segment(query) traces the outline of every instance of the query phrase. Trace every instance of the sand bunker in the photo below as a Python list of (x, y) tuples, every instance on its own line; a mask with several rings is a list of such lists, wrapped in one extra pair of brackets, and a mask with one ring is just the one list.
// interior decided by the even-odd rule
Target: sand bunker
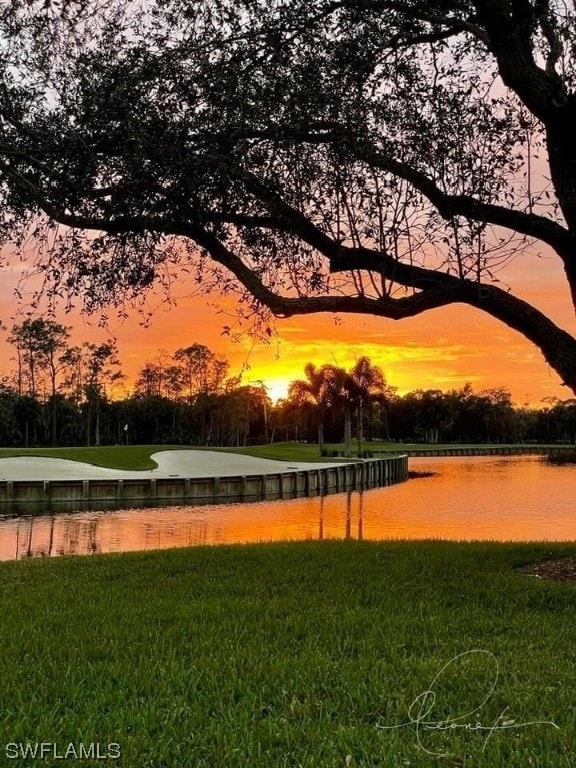
[(31, 456), (4, 458), (0, 459), (0, 481), (25, 480), (62, 480), (151, 478), (168, 477), (221, 477), (243, 475), (256, 475), (324, 468), (341, 462), (329, 463), (287, 462), (264, 459), (239, 454), (210, 451), (178, 450), (153, 453), (151, 458), (159, 465), (154, 470), (123, 470), (100, 467), (82, 462), (63, 459)]

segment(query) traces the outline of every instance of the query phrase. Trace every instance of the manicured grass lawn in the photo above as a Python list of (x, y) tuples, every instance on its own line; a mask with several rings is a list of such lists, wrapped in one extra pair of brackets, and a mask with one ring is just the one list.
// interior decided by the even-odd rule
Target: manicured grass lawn
[[(284, 460), (321, 461), (318, 444), (312, 444), (289, 442), (282, 442), (270, 445), (254, 446), (243, 448), (215, 449), (219, 450), (226, 450), (266, 458)], [(411, 450), (429, 450), (441, 452), (446, 449), (465, 448), (477, 448), (481, 449), (496, 448), (526, 448), (528, 444), (445, 444), (403, 443), (376, 440), (363, 442), (363, 449), (370, 452), (375, 456), (388, 453), (399, 454)], [(345, 447), (344, 443), (326, 444), (326, 449), (340, 451), (340, 460)], [(357, 442), (353, 439), (351, 449), (354, 458), (357, 450)], [(558, 445), (542, 444), (537, 447), (552, 448), (558, 448)], [(334, 458), (326, 458), (325, 461), (334, 461)]]
[[(105, 762), (129, 768), (429, 768), (433, 766), (513, 768), (570, 766), (576, 754), (576, 585), (549, 583), (514, 572), (514, 567), (554, 553), (576, 554), (576, 545), (500, 545), (433, 542), (309, 542), (293, 544), (228, 546), (0, 564), (0, 765), (63, 766), (63, 759), (5, 761), (2, 742), (121, 743), (121, 760)], [(439, 732), (411, 726), (384, 731), (376, 727), (406, 723), (409, 705), (430, 688), (436, 692), (436, 702), (425, 719), (434, 724), (518, 724), (552, 720), (560, 727), (537, 725), (491, 732), (462, 728)], [(448, 661), (467, 651), (477, 651), (455, 661), (435, 683), (434, 678)], [(84, 760), (83, 766), (106, 763)]]
[[(150, 457), (154, 452), (172, 450), (212, 450), (245, 454), (258, 457), (289, 461), (324, 461), (320, 458), (318, 445), (286, 442), (271, 445), (242, 448), (223, 448), (175, 445), (145, 445), (54, 448), (38, 448), (20, 449), (4, 448), (0, 449), (0, 459), (18, 456), (42, 456), (80, 461), (112, 468), (142, 470), (155, 468), (156, 464)], [(338, 448), (338, 445), (328, 447)], [(325, 461), (334, 461), (332, 458)]]
[[(152, 469), (157, 465), (150, 457), (154, 452), (170, 450), (215, 450), (225, 452), (241, 453), (258, 457), (290, 461), (298, 460), (305, 461), (321, 461), (318, 445), (299, 443), (279, 443), (271, 445), (242, 448), (223, 448), (175, 445), (111, 446), (58, 448), (0, 449), (0, 459), (17, 456), (42, 456), (80, 461), (112, 468), (141, 470)], [(330, 447), (339, 448), (335, 445)]]
[[(170, 450), (212, 450), (236, 453), (283, 461), (334, 461), (334, 459), (324, 459), (320, 457), (318, 446), (313, 444), (283, 442), (270, 445), (233, 448), (173, 445), (113, 446), (57, 448), (38, 448), (20, 449), (4, 448), (0, 449), (0, 459), (17, 456), (42, 456), (80, 461), (112, 468), (142, 470), (155, 468), (156, 464), (150, 457), (154, 452)], [(343, 451), (344, 445), (334, 444), (326, 447)], [(400, 452), (397, 445), (394, 452)]]
[[(112, 468), (142, 470), (155, 468), (156, 464), (150, 457), (153, 452), (169, 450), (213, 450), (245, 454), (262, 458), (290, 461), (335, 461), (334, 458), (321, 459), (318, 445), (292, 442), (280, 442), (269, 445), (227, 448), (173, 445), (113, 446), (56, 448), (34, 448), (26, 449), (0, 448), (0, 458), (33, 455), (75, 460)], [(376, 454), (389, 452), (397, 454), (412, 448), (437, 449), (463, 447), (479, 447), (472, 445), (435, 445), (399, 443), (373, 441), (364, 443), (365, 449), (372, 451)], [(344, 451), (344, 444), (326, 444), (326, 449)], [(354, 454), (356, 447), (354, 442), (352, 449)], [(483, 445), (485, 449), (491, 446)]]
[(20, 449), (4, 448), (0, 449), (0, 458), (5, 458), (17, 456), (42, 456), (80, 461), (96, 465), (118, 469), (133, 469), (137, 470), (152, 469), (157, 465), (149, 456), (158, 450), (168, 450), (182, 447), (180, 446), (162, 446), (146, 445), (144, 446), (110, 446), (88, 447), (50, 448), (38, 448)]
[[(261, 458), (272, 459), (282, 461), (307, 461), (316, 462), (323, 461), (334, 462), (335, 458), (321, 458), (320, 453), (319, 446), (316, 444), (292, 442), (281, 442), (273, 444), (235, 448), (216, 449), (231, 452), (240, 453)], [(344, 444), (327, 444), (325, 448), (335, 450), (344, 451)]]

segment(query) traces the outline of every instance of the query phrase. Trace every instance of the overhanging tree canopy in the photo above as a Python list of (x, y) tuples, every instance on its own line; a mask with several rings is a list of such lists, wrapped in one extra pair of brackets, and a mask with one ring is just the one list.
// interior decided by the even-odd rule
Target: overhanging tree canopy
[(49, 246), (40, 250), (40, 264), (54, 290), (83, 294), (89, 306), (138, 295), (158, 278), (169, 280), (171, 265), (194, 266), (190, 279), (225, 290), (240, 290), (252, 306), (283, 316), (323, 311), (363, 313), (399, 319), (455, 303), (465, 303), (491, 314), (535, 343), (566, 384), (576, 391), (576, 339), (498, 282), (499, 269), (534, 243), (552, 250), (561, 261), (576, 306), (576, 7), (554, 0), (168, 0), (129, 4), (109, 2), (86, 6), (74, 25), (54, 13), (39, 17), (16, 5), (4, 17), (2, 64), (0, 162), (5, 238), (34, 236)]

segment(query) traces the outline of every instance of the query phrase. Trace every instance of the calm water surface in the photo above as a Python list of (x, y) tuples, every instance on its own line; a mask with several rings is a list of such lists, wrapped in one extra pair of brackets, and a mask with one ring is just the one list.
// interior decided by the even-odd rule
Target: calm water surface
[(382, 489), (295, 500), (195, 507), (175, 507), (104, 512), (100, 511), (39, 516), (0, 517), (0, 560), (10, 560), (28, 557), (154, 549), (223, 543), (334, 538), (383, 539), (408, 538), (439, 538), (459, 540), (576, 540), (576, 466), (548, 466), (538, 457), (453, 457), (410, 459), (410, 470), (437, 472), (433, 477), (414, 479), (402, 484)]

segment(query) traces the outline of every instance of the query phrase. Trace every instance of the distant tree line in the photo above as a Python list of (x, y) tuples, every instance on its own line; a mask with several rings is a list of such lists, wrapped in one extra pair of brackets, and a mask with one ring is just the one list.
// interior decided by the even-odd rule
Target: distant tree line
[(540, 409), (515, 406), (509, 391), (504, 388), (493, 388), (476, 393), (468, 383), (462, 389), (445, 392), (435, 389), (419, 389), (400, 396), (386, 382), (383, 372), (366, 357), (361, 357), (349, 372), (331, 365), (316, 367), (309, 363), (305, 369), (305, 379), (292, 382), (287, 399), (277, 404), (274, 415), (283, 439), (301, 439), (320, 443), (345, 441), (346, 453), (350, 451), (351, 429), (355, 432), (359, 451), (366, 442), (375, 439), (422, 442), (430, 444), (449, 443), (576, 442), (576, 399), (561, 400), (548, 397)]
[(244, 385), (239, 377), (229, 376), (229, 362), (197, 342), (170, 353), (164, 350), (141, 368), (131, 394), (119, 396), (119, 387), (125, 380), (115, 342), (70, 344), (70, 328), (48, 319), (36, 318), (14, 325), (8, 339), (14, 348), (14, 370), (0, 380), (0, 445), (7, 447), (56, 446), (143, 443), (236, 446), (289, 440), (319, 443), (322, 450), (326, 443), (345, 442), (345, 453), (366, 450), (373, 439), (433, 443), (445, 442), (576, 442), (576, 400), (547, 399), (539, 410), (516, 406), (505, 388), (488, 389), (476, 394), (470, 385), (447, 392), (434, 389), (419, 389), (400, 397), (388, 383), (382, 370), (364, 355), (348, 370), (333, 364), (307, 364), (302, 378), (291, 382), (286, 398), (273, 405), (263, 382)]

